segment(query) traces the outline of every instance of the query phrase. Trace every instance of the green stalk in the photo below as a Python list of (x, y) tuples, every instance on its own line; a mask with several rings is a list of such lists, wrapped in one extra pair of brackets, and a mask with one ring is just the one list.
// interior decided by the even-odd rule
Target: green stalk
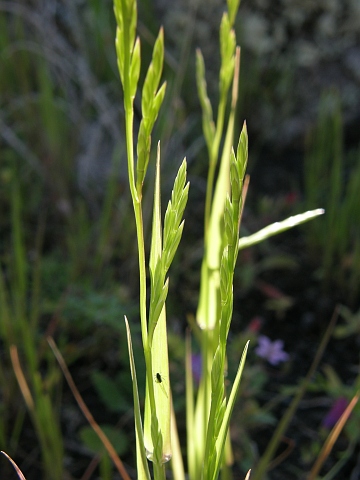
[(208, 233), (212, 202), (214, 185), (215, 173), (216, 167), (218, 160), (220, 143), (223, 131), (227, 96), (227, 92), (224, 92), (220, 99), (216, 124), (215, 134), (213, 142), (208, 152), (209, 156), (209, 167), (207, 181), (205, 201), (204, 226), (204, 244), (207, 245)]
[(196, 466), (196, 456), (195, 452), (196, 446), (196, 442), (193, 433), (193, 429), (195, 424), (194, 395), (192, 363), (192, 355), (191, 340), (189, 332), (186, 337), (186, 341), (185, 348), (186, 346), (185, 366), (186, 398), (186, 428), (187, 438), (188, 464), (189, 478), (195, 478)]
[[(139, 43), (131, 44), (134, 39), (137, 13), (136, 12), (136, 1), (127, 2), (123, 0), (115, 0), (115, 14), (118, 25), (116, 39), (119, 71), (123, 85), (125, 118), (126, 142), (128, 171), (129, 183), (133, 205), (136, 227), (138, 250), (140, 292), (140, 314), (142, 337), (144, 348), (147, 370), (151, 364), (151, 360), (147, 343), (147, 321), (146, 298), (146, 274), (145, 257), (144, 236), (141, 201), (136, 190), (134, 168), (134, 150), (133, 127), (134, 114), (133, 109), (133, 102), (136, 90), (137, 79), (134, 86), (130, 84), (131, 64), (131, 51), (135, 55), (139, 55)], [(139, 58), (135, 57), (133, 62), (140, 62)]]

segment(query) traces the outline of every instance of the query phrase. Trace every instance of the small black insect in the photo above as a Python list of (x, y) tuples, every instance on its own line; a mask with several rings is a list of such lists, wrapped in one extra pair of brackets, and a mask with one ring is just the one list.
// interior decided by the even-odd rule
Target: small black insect
[(166, 383), (165, 382), (165, 377), (160, 374), (161, 373), (157, 373), (154, 375), (154, 379), (157, 384), (159, 384), (159, 386), (163, 392), (166, 396), (167, 398), (168, 396), (168, 394), (165, 388)]

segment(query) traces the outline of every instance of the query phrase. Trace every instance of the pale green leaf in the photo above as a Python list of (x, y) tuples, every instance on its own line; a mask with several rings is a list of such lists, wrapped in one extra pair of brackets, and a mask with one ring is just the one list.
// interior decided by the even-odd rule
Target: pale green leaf
[(151, 145), (151, 136), (146, 126), (144, 119), (142, 119), (140, 123), (137, 146), (137, 172), (136, 181), (137, 189), (139, 193), (141, 192), (147, 168), (149, 162), (149, 158)]
[(163, 261), (164, 271), (167, 272), (172, 262), (178, 248), (181, 238), (183, 232), (184, 224), (184, 220), (172, 236), (166, 249), (163, 254)]
[(233, 23), (234, 25), (235, 20), (238, 10), (240, 2), (240, 0), (227, 0), (227, 3), (229, 15), (229, 21), (232, 27)]
[(156, 298), (156, 302), (153, 309), (150, 313), (149, 337), (149, 339), (150, 343), (152, 340), (153, 334), (160, 316), (160, 314), (165, 304), (168, 292), (169, 284), (169, 279), (167, 279), (160, 293)]
[(235, 403), (238, 391), (240, 384), (241, 378), (245, 363), (249, 342), (247, 342), (244, 349), (240, 362), (236, 376), (231, 391), (227, 404), (222, 424), (217, 441), (216, 440), (217, 448), (217, 454), (216, 465), (213, 471), (212, 480), (216, 480), (218, 475), (221, 464), (225, 442), (229, 426), (231, 414), (233, 410)]
[(152, 230), (152, 235), (150, 257), (150, 261), (149, 263), (150, 269), (154, 274), (158, 261), (161, 257), (162, 251), (162, 238), (161, 215), (160, 186), (160, 143), (159, 141), (157, 150), (156, 169), (155, 185), (154, 194), (153, 215)]
[(184, 222), (181, 223), (188, 196), (189, 184), (185, 185), (186, 179), (186, 160), (184, 159), (180, 167), (174, 182), (174, 186), (172, 192), (171, 199), (168, 203), (165, 215), (164, 224), (164, 242), (163, 259), (164, 273), (166, 273), (169, 268), (178, 247), (182, 234)]
[(232, 30), (229, 22), (229, 18), (226, 12), (223, 15), (220, 27), (220, 41), (221, 63), (219, 83), (220, 96), (225, 96), (228, 90), (233, 79), (233, 76), (235, 64), (235, 56), (236, 40), (234, 31)]
[(292, 216), (283, 221), (274, 223), (249, 236), (240, 238), (239, 241), (239, 249), (243, 249), (261, 242), (270, 237), (276, 235), (296, 226), (306, 222), (315, 218), (316, 217), (325, 213), (324, 209), (315, 209), (317, 210), (308, 211), (298, 215)]
[[(142, 96), (142, 113), (145, 118), (151, 116), (153, 107), (153, 103), (159, 84), (162, 72), (163, 64), (164, 49), (163, 40), (163, 31), (164, 30), (160, 29), (159, 34), (155, 43), (153, 51), (152, 61), (149, 66), (145, 79), (143, 87)], [(150, 120), (154, 122), (155, 118)]]
[(150, 480), (150, 475), (144, 445), (144, 440), (141, 416), (140, 405), (139, 399), (135, 365), (131, 337), (130, 328), (127, 319), (125, 315), (125, 322), (127, 334), (127, 339), (129, 354), (131, 375), (133, 388), (134, 408), (135, 423), (137, 462), (137, 476), (138, 480)]
[(154, 124), (158, 116), (159, 111), (163, 102), (165, 96), (167, 83), (165, 82), (164, 82), (159, 89), (153, 99), (150, 117), (152, 121), (152, 125)]
[(215, 133), (215, 127), (213, 118), (213, 114), (211, 104), (207, 94), (207, 87), (205, 77), (205, 69), (203, 57), (200, 50), (197, 50), (196, 55), (196, 75), (198, 94), (200, 102), (202, 109), (202, 122), (203, 130), (207, 146), (209, 151), (211, 150), (211, 145), (212, 145)]
[[(147, 397), (145, 401), (145, 430), (144, 435), (146, 448), (150, 459), (154, 452), (152, 432), (154, 428), (159, 428), (161, 432), (163, 445), (161, 459), (162, 463), (168, 461), (171, 457), (170, 422), (171, 412), (170, 403), (171, 393), (170, 395), (169, 367), (167, 341), (166, 316), (166, 310), (164, 305), (154, 331), (151, 348), (152, 368), (152, 377), (155, 400), (155, 407), (158, 427), (152, 424), (154, 413), (151, 409), (150, 403)], [(162, 380), (158, 383), (158, 375)]]
[(130, 94), (132, 98), (134, 98), (136, 93), (137, 87), (140, 71), (141, 59), (140, 46), (140, 42), (139, 38), (137, 38), (131, 58), (130, 71)]
[(164, 35), (163, 28), (161, 27), (157, 38), (154, 45), (152, 61), (153, 65), (153, 69), (154, 75), (153, 82), (154, 94), (158, 88), (160, 81), (163, 67), (164, 55)]
[(115, 44), (117, 55), (117, 60), (118, 68), (122, 85), (124, 85), (125, 74), (124, 69), (124, 59), (125, 55), (124, 44), (123, 40), (122, 33), (119, 27), (117, 27), (116, 32), (116, 37)]
[(236, 156), (241, 168), (240, 173), (240, 178), (243, 179), (244, 177), (247, 165), (248, 157), (248, 138), (246, 122), (244, 122), (241, 133), (239, 139)]

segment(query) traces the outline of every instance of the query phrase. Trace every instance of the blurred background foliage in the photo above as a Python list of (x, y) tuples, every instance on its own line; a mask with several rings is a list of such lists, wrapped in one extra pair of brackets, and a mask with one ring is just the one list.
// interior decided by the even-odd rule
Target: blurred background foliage
[[(26, 452), (17, 450), (27, 426), (26, 414), (13, 414), (21, 410), (21, 397), (14, 383), (7, 384), (13, 370), (8, 350), (15, 338), (30, 389), (40, 402), (59, 393), (61, 382), (45, 345), (45, 335), (55, 335), (82, 391), (89, 392), (90, 403), (97, 394), (122, 428), (133, 422), (128, 408), (130, 393), (116, 406), (112, 398), (129, 387), (127, 359), (122, 323), (125, 312), (136, 323), (138, 287), (132, 209), (127, 185), (122, 99), (114, 46), (115, 24), (111, 0), (0, 0), (0, 155), (1, 375), (1, 390), (6, 383), (0, 410), (7, 413), (0, 423), (1, 447), (26, 459)], [(257, 312), (281, 318), (296, 305), (296, 291), (286, 291), (288, 279), (305, 266), (317, 274), (310, 277), (315, 299), (324, 294), (327, 302), (343, 301), (349, 310), (359, 307), (360, 278), (359, 204), (360, 174), (360, 8), (358, 0), (242, 0), (237, 28), (242, 48), (238, 128), (246, 118), (249, 130), (251, 187), (243, 219), (243, 234), (251, 233), (273, 221), (308, 208), (325, 207), (325, 217), (310, 224), (303, 238), (298, 232), (241, 253), (237, 297), (242, 313), (234, 312), (239, 332)], [(165, 73), (168, 85), (165, 103), (154, 132), (154, 146), (159, 137), (162, 143), (162, 180), (164, 200), (168, 198), (175, 171), (186, 154), (191, 185), (185, 235), (172, 272), (169, 304), (170, 336), (175, 393), (183, 393), (181, 366), (184, 346), (177, 341), (186, 324), (186, 315), (196, 310), (202, 245), (203, 208), (207, 167), (204, 141), (201, 135), (201, 114), (195, 86), (195, 48), (200, 47), (204, 53), (210, 97), (217, 98), (218, 28), (224, 4), (222, 0), (139, 0), (139, 32), (142, 41), (143, 75), (150, 61), (153, 42), (161, 23), (165, 29)], [(66, 404), (58, 421), (59, 396), (54, 405), (53, 415), (69, 436), (81, 422), (65, 393)], [(244, 409), (255, 410), (248, 422), (274, 422), (270, 414), (248, 399), (245, 391)], [(148, 188), (145, 215), (145, 228), (150, 228), (152, 191)], [(29, 347), (22, 343), (19, 332), (28, 321)], [(34, 365), (43, 370), (41, 383), (32, 383)], [(5, 329), (5, 319), (16, 320), (15, 333)], [(358, 332), (358, 316), (349, 315)], [(134, 102), (140, 123), (139, 98)], [(89, 438), (89, 452), (94, 450), (94, 440)], [(81, 432), (82, 443), (86, 443), (86, 429)], [(35, 408), (32, 419), (40, 424)], [(72, 446), (79, 456), (81, 448)], [(102, 394), (110, 389), (112, 396)]]

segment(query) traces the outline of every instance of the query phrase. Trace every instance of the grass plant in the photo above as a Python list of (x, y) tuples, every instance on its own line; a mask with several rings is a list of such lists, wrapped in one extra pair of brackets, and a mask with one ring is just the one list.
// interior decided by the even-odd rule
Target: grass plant
[[(198, 312), (192, 326), (201, 350), (202, 374), (196, 396), (192, 384), (191, 342), (188, 341), (186, 368), (187, 404), (187, 451), (189, 479), (217, 479), (221, 468), (225, 473), (229, 458), (228, 428), (245, 361), (248, 344), (245, 344), (234, 383), (228, 397), (225, 391), (226, 351), (233, 306), (233, 278), (239, 247), (239, 228), (248, 182), (244, 183), (248, 152), (247, 130), (244, 123), (235, 152), (233, 143), (240, 60), (240, 50), (237, 46), (233, 26), (239, 5), (239, 1), (229, 0), (220, 25), (221, 64), (219, 78), (219, 102), (216, 121), (206, 91), (205, 68), (201, 52), (197, 52), (197, 84), (203, 116), (203, 129), (209, 157), (209, 167), (205, 203), (204, 230), (204, 254), (201, 272), (201, 283)], [(129, 324), (126, 320), (134, 395), (138, 478), (150, 478), (146, 456), (153, 462), (154, 479), (165, 478), (164, 464), (171, 458), (170, 428), (171, 396), (168, 364), (165, 304), (170, 283), (166, 276), (180, 241), (184, 224), (182, 219), (187, 199), (189, 186), (186, 182), (186, 160), (182, 162), (175, 179), (172, 195), (167, 208), (162, 229), (160, 197), (160, 143), (157, 152), (150, 256), (148, 263), (150, 274), (150, 296), (148, 313), (147, 298), (145, 243), (142, 215), (142, 191), (150, 157), (151, 133), (165, 94), (165, 83), (160, 86), (164, 52), (163, 33), (161, 29), (155, 42), (151, 64), (148, 68), (143, 87), (141, 102), (142, 114), (136, 150), (134, 144), (134, 104), (140, 72), (140, 39), (136, 38), (137, 6), (135, 1), (115, 0), (115, 14), (117, 23), (116, 46), (120, 78), (123, 85), (129, 182), (137, 231), (140, 283), (140, 314), (146, 373), (145, 423), (143, 428)], [(294, 217), (281, 224), (276, 224), (248, 243), (243, 239), (244, 247), (323, 213), (319, 210)], [(174, 478), (185, 479), (180, 451), (175, 451)], [(231, 88), (230, 112), (226, 113)], [(221, 151), (220, 146), (225, 132), (225, 138)]]

